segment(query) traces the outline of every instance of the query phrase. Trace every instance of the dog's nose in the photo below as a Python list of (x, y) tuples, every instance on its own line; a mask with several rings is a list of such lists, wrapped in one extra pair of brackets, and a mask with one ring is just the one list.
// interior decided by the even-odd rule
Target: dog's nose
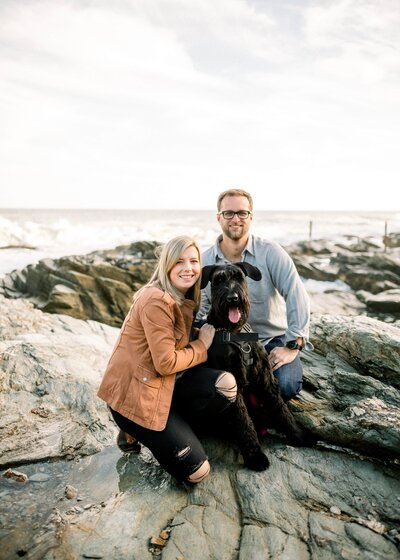
[(239, 298), (238, 294), (234, 293), (227, 296), (227, 302), (230, 303), (237, 303), (239, 302)]

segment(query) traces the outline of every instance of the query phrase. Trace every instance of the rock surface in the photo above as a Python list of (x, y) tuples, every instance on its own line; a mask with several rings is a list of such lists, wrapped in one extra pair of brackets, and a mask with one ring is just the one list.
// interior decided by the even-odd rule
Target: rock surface
[[(0, 279), (0, 293), (9, 298), (25, 298), (44, 311), (52, 313), (63, 313), (79, 319), (92, 319), (114, 326), (120, 326), (130, 306), (134, 292), (148, 280), (155, 265), (154, 251), (159, 244), (154, 242), (137, 242), (111, 250), (98, 251), (85, 255), (42, 260), (38, 264), (30, 265), (19, 271), (14, 271)], [(351, 314), (389, 314), (391, 319), (400, 319), (399, 299), (400, 281), (400, 250), (397, 244), (397, 234), (391, 234), (388, 252), (384, 252), (384, 247), (368, 239), (359, 239), (343, 244), (335, 244), (327, 240), (304, 241), (285, 247), (292, 257), (301, 276), (306, 279), (321, 282), (343, 282), (349, 291), (332, 293), (323, 299), (319, 293), (311, 293), (312, 307), (314, 311), (332, 314), (340, 313)]]
[(378, 294), (374, 295), (364, 291), (358, 291), (357, 294), (358, 299), (362, 301), (366, 304), (367, 308), (376, 311), (400, 313), (400, 289), (393, 289), (391, 290), (383, 291)]
[(18, 464), (50, 458), (72, 457), (78, 454), (90, 454), (98, 451), (111, 442), (115, 432), (109, 420), (107, 411), (102, 402), (94, 396), (119, 330), (93, 321), (80, 321), (64, 315), (49, 315), (34, 309), (31, 304), (22, 300), (12, 301), (0, 296), (0, 408), (2, 412), (0, 419), (0, 465)]
[[(292, 257), (300, 274), (303, 278), (326, 282), (341, 281), (353, 291), (352, 295), (359, 299), (359, 307), (364, 314), (373, 313), (391, 314), (394, 319), (400, 319), (399, 299), (400, 281), (400, 252), (398, 242), (399, 234), (391, 234), (388, 244), (389, 250), (385, 253), (383, 246), (364, 238), (347, 244), (335, 244), (326, 240), (304, 241), (285, 247)], [(329, 300), (318, 298), (316, 308), (324, 312), (334, 313), (334, 308)], [(357, 306), (351, 301), (346, 313), (353, 314)], [(345, 303), (342, 296), (341, 305)]]
[(327, 316), (313, 315), (311, 329), (315, 352), (309, 353), (305, 352), (302, 358), (305, 370), (304, 389), (296, 400), (291, 401), (290, 405), (300, 421), (310, 426), (323, 440), (378, 457), (400, 458), (400, 328), (366, 317)]
[[(143, 559), (161, 558), (165, 560), (243, 560), (261, 558), (296, 560), (326, 559), (395, 560), (400, 554), (396, 544), (398, 534), (400, 485), (398, 468), (329, 449), (296, 449), (279, 442), (266, 442), (272, 461), (270, 469), (262, 473), (255, 473), (243, 468), (234, 451), (221, 441), (209, 439), (204, 443), (213, 467), (211, 475), (199, 485), (189, 488), (177, 484), (156, 465), (145, 449), (139, 456), (109, 457), (104, 482), (115, 492), (104, 502), (81, 507), (70, 499), (70, 510), (54, 514), (48, 530), (28, 541), (19, 535), (19, 550), (27, 551), (31, 560), (62, 560), (66, 558)], [(164, 528), (172, 530), (165, 546), (158, 549), (162, 554), (156, 556), (149, 542), (152, 537), (158, 537)], [(6, 541), (3, 550), (8, 554), (7, 559), (17, 558), (14, 551), (17, 544)]]
[(136, 242), (129, 245), (118, 247), (112, 250), (96, 251), (87, 255), (64, 257), (57, 259), (44, 259), (33, 265), (29, 265), (21, 270), (6, 274), (0, 281), (0, 293), (9, 298), (26, 298), (41, 310), (51, 313), (61, 313), (80, 319), (90, 319), (114, 326), (120, 326), (131, 304), (133, 293), (148, 280), (156, 263), (154, 251), (159, 244), (155, 242)]
[[(116, 431), (104, 403), (94, 396), (119, 329), (59, 315), (44, 314), (25, 301), (0, 298), (0, 385), (1, 421), (0, 454), (3, 467), (16, 464), (20, 472), (34, 468), (31, 462), (66, 457), (77, 460), (75, 480), (60, 480), (60, 492), (43, 494), (57, 506), (68, 502), (63, 511), (55, 511), (40, 525), (23, 525), (20, 516), (12, 517), (13, 505), (22, 493), (16, 482), (7, 482), (4, 490), (0, 484), (0, 518), (13, 520), (0, 526), (1, 558), (9, 560), (26, 554), (29, 559), (59, 560), (67, 558), (155, 558), (149, 550), (149, 539), (169, 525), (172, 529), (166, 545), (161, 550), (163, 560), (244, 559), (270, 557), (284, 560), (345, 558), (383, 560), (399, 558), (400, 468), (397, 459), (400, 447), (400, 329), (368, 317), (314, 315), (312, 326), (314, 353), (304, 353), (305, 375), (304, 391), (290, 405), (301, 423), (310, 427), (318, 436), (321, 444), (313, 448), (296, 449), (286, 445), (283, 438), (268, 436), (263, 442), (271, 460), (271, 468), (260, 474), (245, 469), (235, 448), (211, 438), (204, 441), (213, 467), (211, 476), (193, 489), (177, 484), (158, 466), (146, 448), (138, 455), (116, 457), (105, 450), (93, 456), (93, 461), (80, 456), (96, 452), (113, 443)], [(34, 475), (22, 506), (28, 511), (43, 508), (43, 497), (35, 503), (36, 487), (45, 488), (47, 476)], [(103, 496), (81, 507), (79, 500), (91, 483)], [(69, 500), (64, 492), (68, 485), (78, 490)]]
[(367, 306), (365, 302), (364, 303), (352, 292), (336, 290), (330, 290), (322, 292), (314, 292), (309, 289), (310, 305), (311, 313), (321, 314), (354, 316), (365, 315), (367, 311)]

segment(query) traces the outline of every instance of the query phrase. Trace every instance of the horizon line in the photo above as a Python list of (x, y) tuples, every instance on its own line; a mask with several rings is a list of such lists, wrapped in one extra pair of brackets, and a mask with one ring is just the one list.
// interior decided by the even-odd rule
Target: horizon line
[[(37, 210), (56, 211), (103, 211), (107, 212), (118, 211), (163, 211), (173, 211), (188, 212), (192, 211), (201, 212), (216, 212), (218, 209), (202, 208), (140, 208), (136, 207), (128, 208), (115, 208), (93, 207), (11, 207), (0, 207), (0, 213), (4, 210), (14, 210), (33, 211)], [(399, 213), (400, 209), (396, 210), (382, 209), (374, 210), (358, 208), (359, 209), (348, 209), (344, 210), (339, 208), (333, 209), (270, 209), (257, 208), (253, 213), (261, 212), (282, 213), (306, 213), (329, 212), (335, 212), (352, 213), (356, 212), (379, 213)]]

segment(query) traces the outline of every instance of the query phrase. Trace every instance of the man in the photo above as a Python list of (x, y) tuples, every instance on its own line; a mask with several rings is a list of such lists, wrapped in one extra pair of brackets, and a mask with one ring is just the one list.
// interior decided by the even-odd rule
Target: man
[[(263, 275), (260, 281), (248, 280), (251, 307), (249, 321), (251, 328), (260, 335), (260, 340), (268, 352), (272, 368), (279, 382), (283, 399), (288, 400), (300, 392), (302, 386), (303, 370), (298, 353), (306, 346), (312, 350), (312, 346), (308, 341), (310, 311), (308, 296), (290, 256), (276, 243), (253, 236), (250, 232), (250, 227), (253, 216), (253, 203), (251, 195), (246, 191), (238, 189), (230, 189), (219, 194), (217, 204), (218, 212), (217, 216), (222, 232), (215, 245), (204, 252), (202, 256), (203, 266), (208, 265), (244, 261), (258, 267)], [(203, 317), (210, 308), (210, 284), (202, 291), (202, 301), (198, 317)]]

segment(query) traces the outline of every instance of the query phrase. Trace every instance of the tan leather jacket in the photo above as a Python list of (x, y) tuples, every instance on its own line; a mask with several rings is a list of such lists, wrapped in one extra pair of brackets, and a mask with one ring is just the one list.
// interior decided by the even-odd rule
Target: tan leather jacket
[(196, 340), (189, 343), (189, 337), (194, 311), (194, 301), (187, 299), (180, 307), (169, 294), (154, 286), (146, 289), (132, 306), (122, 326), (120, 334), (108, 364), (97, 395), (109, 404), (111, 408), (145, 428), (160, 431), (164, 429), (169, 415), (176, 373), (206, 361), (208, 352), (202, 341)]

